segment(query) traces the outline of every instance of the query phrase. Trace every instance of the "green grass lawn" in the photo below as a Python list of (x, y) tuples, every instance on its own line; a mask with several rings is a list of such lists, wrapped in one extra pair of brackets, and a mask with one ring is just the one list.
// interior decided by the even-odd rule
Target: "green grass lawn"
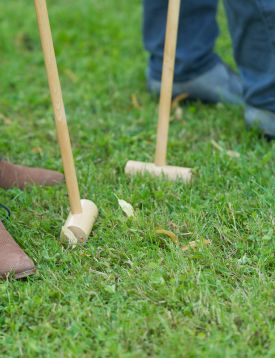
[[(151, 161), (153, 157), (158, 103), (146, 91), (145, 75), (146, 59), (141, 40), (141, 0), (77, 0), (49, 0), (48, 2), (77, 167), (83, 197), (93, 199), (100, 209), (100, 215), (88, 244), (72, 249), (62, 247), (58, 239), (60, 229), (69, 211), (65, 186), (50, 188), (30, 188), (23, 192), (19, 190), (0, 190), (0, 201), (12, 209), (12, 218), (4, 224), (37, 265), (38, 273), (24, 282), (8, 281), (0, 283), (0, 357), (6, 357), (248, 357), (275, 357), (274, 210), (274, 145), (245, 130), (242, 109), (221, 105), (209, 106), (198, 103), (191, 104), (174, 113), (170, 131), (169, 164), (194, 167), (195, 179), (190, 186), (146, 177), (126, 178), (123, 172), (127, 159)], [(0, 5), (0, 153), (14, 162), (62, 170), (37, 28), (33, 2), (25, 0), (1, 0)], [(234, 66), (224, 15), (220, 11), (221, 35), (217, 45), (219, 53)], [(117, 197), (128, 201), (135, 208), (135, 217), (129, 220), (118, 206)], [(156, 233), (158, 229), (170, 230), (179, 237), (180, 245), (176, 245), (170, 238)], [(197, 247), (186, 251), (181, 250), (191, 241), (197, 241)], [(239, 159), (228, 156), (226, 149), (240, 153)], [(225, 151), (216, 149), (211, 141), (218, 143)], [(203, 245), (204, 240), (211, 240), (212, 245)], [(134, 105), (132, 96), (137, 98), (139, 106)]]

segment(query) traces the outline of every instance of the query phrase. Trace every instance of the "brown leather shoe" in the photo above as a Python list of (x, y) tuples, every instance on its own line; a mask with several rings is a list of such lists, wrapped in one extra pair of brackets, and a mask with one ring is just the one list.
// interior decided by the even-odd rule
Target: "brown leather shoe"
[(0, 278), (6, 278), (11, 275), (17, 279), (26, 277), (35, 273), (35, 267), (33, 261), (28, 257), (14, 240), (5, 228), (0, 220)]
[(6, 189), (16, 187), (22, 189), (27, 185), (31, 185), (50, 186), (57, 184), (63, 181), (64, 177), (62, 174), (55, 171), (37, 168), (32, 168), (16, 165), (0, 159), (0, 187)]

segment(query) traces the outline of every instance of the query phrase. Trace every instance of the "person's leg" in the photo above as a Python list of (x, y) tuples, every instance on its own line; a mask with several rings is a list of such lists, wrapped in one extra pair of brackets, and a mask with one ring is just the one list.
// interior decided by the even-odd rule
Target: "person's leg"
[[(217, 0), (197, 0), (195, 1), (183, 0), (181, 6), (177, 49), (175, 69), (175, 75), (173, 91), (174, 96), (184, 93), (188, 93), (189, 97), (200, 100), (210, 102), (242, 103), (242, 87), (238, 76), (231, 71), (223, 64), (218, 56), (214, 52), (215, 42), (219, 32), (216, 20), (217, 4)], [(143, 33), (145, 49), (149, 52), (148, 86), (151, 92), (159, 94), (161, 85), (162, 68), (168, 5), (168, 0), (144, 0), (144, 18)]]
[(244, 98), (247, 105), (246, 114), (246, 120), (248, 125), (252, 125), (254, 122), (258, 121), (264, 133), (270, 136), (275, 136), (275, 2), (268, 0), (224, 0), (225, 5), (229, 21), (229, 25), (233, 41), (235, 58), (240, 70), (242, 80), (244, 89)]
[[(183, 0), (181, 6), (177, 50), (175, 70), (175, 82), (188, 81), (209, 70), (215, 66), (219, 61), (218, 56), (213, 51), (218, 33), (218, 27), (216, 22), (217, 0), (201, 0), (193, 1)], [(149, 66), (150, 76), (156, 80), (161, 80), (162, 71), (163, 55), (168, 5), (168, 0), (144, 0), (144, 13), (143, 34), (145, 49), (150, 53)]]

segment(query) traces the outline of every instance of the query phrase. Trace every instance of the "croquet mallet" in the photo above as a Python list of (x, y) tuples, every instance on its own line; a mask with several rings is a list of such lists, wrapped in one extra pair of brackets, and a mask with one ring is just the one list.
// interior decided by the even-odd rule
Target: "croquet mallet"
[(181, 0), (169, 0), (167, 22), (164, 56), (161, 89), (157, 137), (157, 141), (155, 159), (155, 163), (147, 163), (136, 161), (128, 161), (125, 170), (126, 174), (132, 175), (140, 173), (142, 174), (147, 172), (156, 176), (163, 176), (171, 180), (181, 180), (185, 182), (190, 182), (192, 177), (192, 172), (190, 168), (186, 168), (166, 165), (167, 150), (169, 126), (171, 110), (171, 106), (173, 91), (174, 72), (179, 18)]
[(81, 200), (72, 150), (62, 94), (61, 86), (58, 71), (55, 54), (49, 19), (47, 8), (46, 0), (34, 0), (42, 46), (52, 102), (54, 113), (57, 133), (64, 169), (71, 211), (67, 220), (61, 231), (61, 240), (70, 244), (85, 243), (91, 232), (94, 223), (98, 215), (98, 210), (95, 204), (89, 200)]

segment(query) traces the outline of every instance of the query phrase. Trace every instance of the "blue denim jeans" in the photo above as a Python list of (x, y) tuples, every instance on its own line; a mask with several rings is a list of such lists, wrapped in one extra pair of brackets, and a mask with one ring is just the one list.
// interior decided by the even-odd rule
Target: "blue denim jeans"
[[(249, 105), (275, 112), (275, 0), (224, 0), (227, 15), (234, 48), (234, 54), (240, 73), (243, 84), (245, 101)], [(215, 42), (219, 32), (216, 17), (218, 0), (182, 0), (175, 71), (175, 81), (179, 82), (190, 80), (213, 68), (220, 59), (214, 52)], [(150, 53), (149, 66), (149, 76), (157, 80), (161, 79), (168, 0), (144, 0), (144, 42), (146, 50)]]

